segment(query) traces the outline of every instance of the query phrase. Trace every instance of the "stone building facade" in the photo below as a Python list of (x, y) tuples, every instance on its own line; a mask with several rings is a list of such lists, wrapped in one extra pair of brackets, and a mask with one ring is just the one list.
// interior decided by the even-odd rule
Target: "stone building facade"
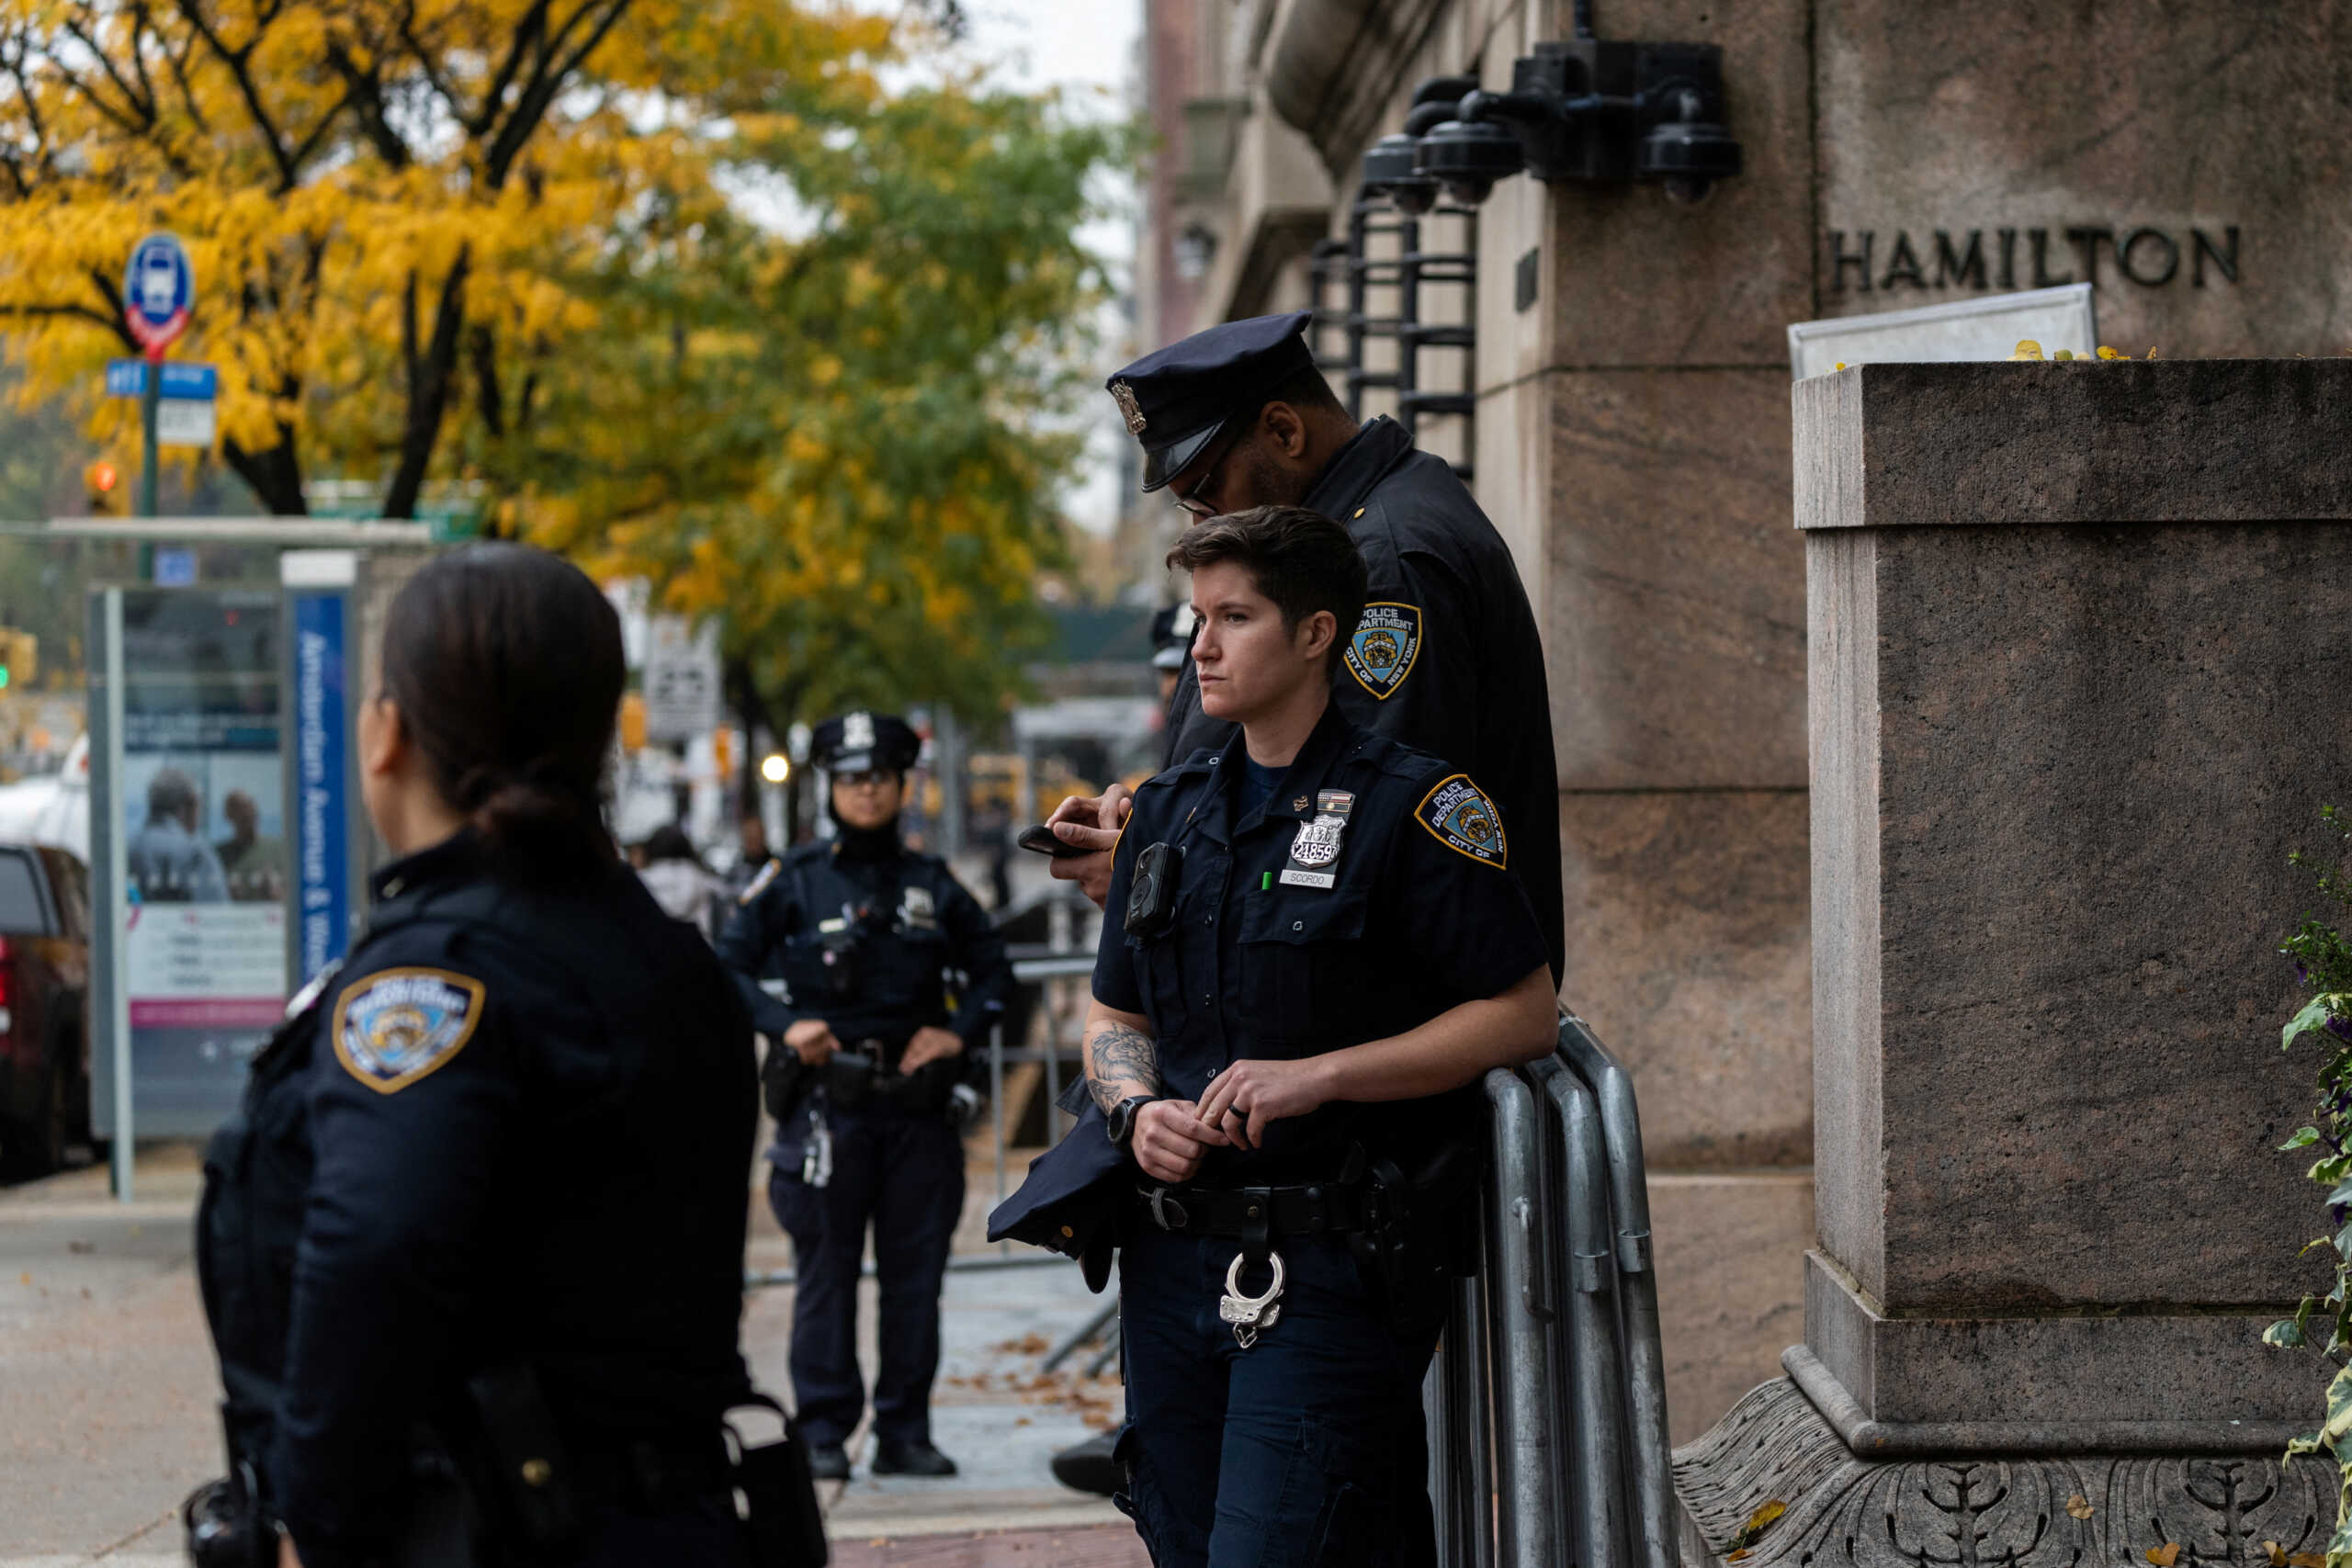
[[(1599, 0), (1590, 20), (1601, 39), (1720, 45), (1731, 132), (1744, 144), (1745, 172), (1690, 206), (1652, 186), (1503, 180), (1472, 217), (1425, 221), (1423, 251), (1476, 249), (1474, 289), (1424, 288), (1423, 320), (1475, 325), (1475, 347), (1423, 354), (1419, 383), (1474, 391), (1473, 414), (1426, 417), (1422, 442), (1470, 466), (1478, 497), (1512, 545), (1548, 641), (1569, 931), (1568, 999), (1634, 1070), (1643, 1100), (1676, 1439), (1702, 1433), (1803, 1335), (1801, 1255), (1814, 1235), (1804, 554), (1791, 515), (1789, 323), (2070, 281), (2094, 283), (2100, 336), (2128, 354), (2174, 357), (2344, 354), (2352, 342), (2352, 164), (2343, 140), (2352, 24), (2337, 10), (2281, 1), (1931, 6), (1890, 0)], [(1160, 138), (1144, 268), (1182, 266), (1184, 288), (1157, 288), (1142, 313), (1146, 347), (1220, 320), (1314, 303), (1317, 243), (1346, 237), (1367, 146), (1402, 124), (1417, 82), (1453, 73), (1507, 88), (1514, 60), (1574, 28), (1569, 0), (1146, 0), (1146, 73)], [(1393, 407), (1393, 389), (1367, 386), (1364, 412)], [(1375, 382), (1391, 365), (1375, 344), (1363, 364)], [(1325, 266), (1324, 306), (1344, 307)]]

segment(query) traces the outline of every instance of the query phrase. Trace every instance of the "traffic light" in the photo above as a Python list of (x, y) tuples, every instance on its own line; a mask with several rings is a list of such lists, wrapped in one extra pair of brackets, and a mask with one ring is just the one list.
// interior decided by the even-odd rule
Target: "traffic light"
[(38, 676), (38, 638), (33, 633), (0, 626), (0, 690), (30, 684)]
[(631, 692), (623, 694), (618, 719), (619, 739), (624, 749), (630, 751), (641, 750), (647, 742), (647, 718), (645, 700), (641, 694)]
[(114, 493), (119, 482), (119, 473), (111, 462), (102, 458), (89, 463), (85, 472), (88, 513), (92, 515), (112, 515), (114, 511)]

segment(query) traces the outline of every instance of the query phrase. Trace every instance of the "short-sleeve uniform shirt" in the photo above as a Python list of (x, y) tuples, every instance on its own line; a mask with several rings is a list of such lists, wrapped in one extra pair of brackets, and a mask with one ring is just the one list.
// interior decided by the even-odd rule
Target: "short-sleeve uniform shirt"
[[(1510, 847), (1494, 805), (1473, 780), (1437, 759), (1354, 725), (1332, 705), (1261, 808), (1238, 813), (1245, 747), (1238, 731), (1219, 753), (1204, 751), (1142, 785), (1116, 854), (1092, 991), (1104, 1006), (1149, 1018), (1166, 1094), (1197, 1100), (1216, 1072), (1238, 1059), (1305, 1057), (1405, 1032), (1463, 1002), (1499, 995), (1547, 962), (1546, 942), (1519, 880), (1509, 874)], [(1273, 1123), (1261, 1150), (1211, 1149), (1196, 1179), (1208, 1186), (1314, 1179), (1337, 1175), (1353, 1143), (1373, 1157), (1414, 1158), (1440, 1138), (1474, 1128), (1475, 1088), (1434, 1101), (1329, 1105), (1308, 1116)], [(1180, 856), (1171, 913), (1163, 927), (1139, 931), (1125, 924), (1137, 860), (1149, 845), (1165, 842)]]

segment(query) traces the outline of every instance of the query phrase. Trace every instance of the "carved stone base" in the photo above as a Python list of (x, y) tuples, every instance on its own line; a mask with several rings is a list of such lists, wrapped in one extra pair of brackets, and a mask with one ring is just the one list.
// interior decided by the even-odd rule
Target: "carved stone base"
[[(2148, 1549), (2178, 1543), (2177, 1568), (2257, 1568), (2270, 1560), (2261, 1543), (2275, 1540), (2288, 1553), (2322, 1551), (2334, 1528), (2335, 1472), (2325, 1462), (2245, 1455), (2145, 1454), (1971, 1455), (1882, 1461), (1859, 1459), (1803, 1392), (1785, 1377), (1750, 1391), (1711, 1432), (1673, 1455), (1684, 1568), (1714, 1568), (1756, 1510), (1776, 1499), (1787, 1508), (1750, 1548), (1740, 1568), (2146, 1568)], [(2088, 1505), (2088, 1517), (2077, 1518), (2068, 1507), (2075, 1497)]]

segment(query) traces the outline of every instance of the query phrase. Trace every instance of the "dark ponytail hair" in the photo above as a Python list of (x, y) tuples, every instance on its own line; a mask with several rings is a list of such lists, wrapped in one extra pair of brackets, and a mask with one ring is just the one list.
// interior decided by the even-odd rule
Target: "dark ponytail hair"
[(438, 792), (480, 834), (495, 864), (511, 873), (550, 877), (615, 855), (601, 813), (604, 777), (626, 678), (619, 618), (602, 592), (580, 570), (552, 554), (515, 543), (469, 546), (434, 558), (401, 589), (389, 610), (383, 642), (382, 691), (393, 700)]

